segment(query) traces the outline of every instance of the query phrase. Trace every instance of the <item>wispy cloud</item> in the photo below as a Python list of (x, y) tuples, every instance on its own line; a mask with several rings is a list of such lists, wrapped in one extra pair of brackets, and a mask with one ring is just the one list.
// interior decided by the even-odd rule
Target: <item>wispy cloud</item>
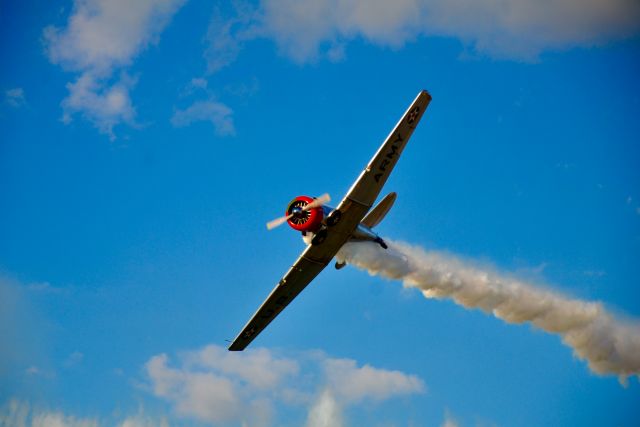
[(97, 127), (103, 133), (107, 134), (114, 139), (113, 127), (120, 123), (135, 124), (135, 111), (130, 98), (130, 91), (135, 81), (124, 74), (116, 82), (109, 84), (90, 73), (83, 73), (76, 81), (66, 84), (70, 94), (61, 102), (64, 111), (62, 120), (66, 124), (71, 123), (74, 113), (80, 113)]
[(121, 422), (117, 424), (117, 427), (170, 427), (168, 420), (164, 417), (155, 418), (150, 416), (148, 416), (143, 413), (138, 413), (140, 414), (125, 417)]
[(24, 370), (24, 374), (32, 379), (35, 379), (49, 381), (54, 380), (58, 377), (56, 371), (50, 370), (45, 370), (38, 366), (33, 365)]
[(65, 294), (69, 292), (68, 288), (55, 287), (48, 282), (38, 282), (36, 283), (31, 283), (26, 285), (26, 289), (31, 292), (39, 294)]
[(392, 2), (381, 0), (262, 0), (254, 12), (245, 7), (237, 8), (236, 16), (223, 20), (214, 16), (209, 32), (210, 46), (207, 54), (210, 70), (214, 71), (227, 65), (236, 57), (243, 43), (252, 38), (264, 37), (274, 40), (282, 54), (301, 64), (319, 59), (340, 60), (345, 56), (345, 45), (354, 40), (363, 40), (382, 47), (398, 48), (422, 36), (439, 36), (454, 37), (478, 51), (494, 57), (525, 60), (535, 59), (541, 52), (565, 49), (577, 46), (592, 46), (631, 36), (640, 30), (640, 3), (634, 0), (557, 0), (550, 3), (533, 0), (507, 0), (500, 2), (488, 0), (403, 0)]
[(25, 291), (28, 287), (0, 275), (0, 375), (5, 383), (14, 380), (17, 373), (32, 376), (48, 373), (48, 369), (43, 369), (48, 365), (42, 343), (46, 333), (47, 325), (40, 317), (32, 305), (29, 297)]
[(459, 423), (458, 422), (451, 414), (448, 410), (446, 411), (445, 412), (445, 418), (441, 426), (442, 427), (459, 427)]
[(17, 108), (21, 107), (26, 105), (26, 100), (23, 88), (18, 87), (10, 89), (5, 91), (5, 102), (12, 107)]
[(79, 365), (83, 362), (84, 358), (84, 354), (78, 351), (74, 351), (68, 356), (64, 362), (64, 366), (67, 368), (71, 368)]
[(190, 87), (194, 89), (197, 89), (195, 88), (206, 90), (208, 85), (208, 81), (206, 79), (202, 78), (193, 78), (190, 83)]
[(400, 395), (419, 393), (424, 390), (424, 383), (418, 377), (400, 372), (375, 368), (368, 365), (360, 366), (353, 360), (332, 358), (316, 352), (295, 358), (279, 356), (266, 349), (254, 349), (241, 353), (229, 352), (221, 347), (211, 345), (199, 350), (183, 353), (179, 364), (171, 366), (168, 355), (163, 354), (152, 357), (145, 365), (151, 391), (154, 395), (171, 403), (178, 415), (212, 423), (237, 422), (252, 425), (267, 425), (273, 416), (275, 403), (310, 405), (308, 426), (334, 425), (343, 418), (341, 408), (348, 405), (354, 405), (366, 400), (372, 403), (384, 401)]
[(235, 13), (233, 17), (224, 17), (219, 8), (216, 8), (210, 21), (205, 39), (207, 44), (204, 55), (207, 65), (207, 73), (210, 74), (218, 71), (235, 61), (245, 42), (254, 38), (258, 35), (258, 29), (257, 24), (259, 20), (259, 15), (254, 6), (247, 2), (235, 1), (232, 5)]
[(27, 402), (16, 399), (11, 399), (0, 408), (0, 426), (13, 427), (104, 427), (108, 426), (125, 427), (169, 427), (169, 423), (165, 417), (153, 417), (146, 415), (141, 409), (137, 414), (125, 416), (121, 416), (116, 419), (111, 419), (107, 420), (93, 417), (79, 417), (65, 413), (61, 411), (41, 410), (33, 407)]
[(306, 427), (340, 427), (344, 426), (344, 420), (342, 414), (342, 409), (330, 389), (325, 389), (311, 407), (308, 416)]
[(98, 427), (100, 424), (96, 418), (79, 418), (56, 411), (39, 411), (34, 409), (26, 402), (20, 401), (16, 399), (12, 399), (3, 406), (0, 410), (0, 425), (10, 427)]
[(44, 35), (48, 57), (51, 62), (79, 75), (74, 81), (67, 84), (69, 95), (62, 102), (64, 114), (63, 119), (67, 124), (75, 114), (80, 114), (91, 122), (102, 132), (114, 139), (113, 127), (120, 123), (134, 124), (135, 111), (129, 94), (136, 81), (123, 72), (115, 77), (114, 70), (122, 71), (132, 63), (136, 56), (150, 44), (157, 42), (160, 34), (184, 0), (143, 0), (132, 2), (125, 0), (75, 0), (73, 10), (65, 27), (59, 28), (52, 26), (45, 28)]
[(222, 136), (231, 135), (235, 135), (235, 129), (233, 121), (233, 111), (226, 105), (212, 99), (201, 101), (196, 101), (184, 110), (176, 110), (171, 120), (172, 124), (177, 127), (184, 127), (198, 121), (208, 121), (213, 124), (216, 134)]

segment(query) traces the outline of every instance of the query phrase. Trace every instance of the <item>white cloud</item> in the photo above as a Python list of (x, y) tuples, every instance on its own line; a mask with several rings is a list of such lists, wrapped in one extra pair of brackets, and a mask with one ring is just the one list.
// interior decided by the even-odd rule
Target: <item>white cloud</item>
[(388, 399), (396, 395), (419, 393), (423, 392), (425, 388), (424, 384), (418, 377), (400, 372), (374, 368), (369, 365), (358, 367), (355, 360), (347, 359), (326, 359), (324, 364), (327, 380), (330, 387), (338, 397), (347, 402), (358, 402), (365, 399), (380, 401)]
[(498, 57), (521, 59), (535, 59), (541, 52), (580, 46), (593, 46), (636, 34), (640, 29), (640, 2), (633, 0), (553, 0), (549, 2), (534, 0), (402, 0), (391, 2), (384, 0), (263, 0), (255, 12), (239, 9), (237, 16), (225, 21), (214, 19), (209, 34), (211, 47), (208, 51), (210, 70), (214, 71), (234, 60), (243, 42), (251, 38), (264, 37), (273, 39), (282, 53), (297, 62), (309, 62), (321, 57), (339, 61), (344, 55), (345, 43), (359, 39), (384, 47), (398, 48), (420, 36), (438, 36), (455, 37), (479, 51)]
[(207, 73), (213, 73), (227, 66), (235, 61), (245, 41), (255, 38), (257, 29), (256, 24), (258, 17), (256, 9), (248, 3), (234, 0), (233, 4), (235, 15), (231, 18), (225, 19), (217, 7), (214, 12), (207, 30), (206, 41), (208, 45), (204, 53), (204, 57), (207, 63)]
[(254, 351), (238, 354), (214, 345), (210, 345), (196, 353), (190, 353), (186, 360), (188, 365), (216, 370), (223, 374), (237, 376), (250, 385), (258, 389), (267, 389), (276, 387), (284, 378), (297, 374), (299, 370), (298, 364), (291, 359), (275, 359), (267, 349), (261, 348)]
[(127, 417), (118, 424), (117, 423), (117, 427), (169, 427), (169, 424), (165, 417), (158, 420), (154, 419), (143, 414), (137, 414), (139, 415), (131, 416)]
[(340, 427), (344, 426), (341, 408), (330, 390), (326, 388), (320, 395), (317, 401), (314, 403), (309, 412), (306, 427)]
[(64, 69), (81, 73), (75, 82), (67, 85), (69, 96), (63, 101), (64, 119), (67, 123), (75, 113), (80, 113), (94, 124), (102, 132), (113, 136), (113, 127), (121, 122), (132, 124), (135, 116), (129, 93), (132, 86), (132, 80), (122, 76), (114, 82), (112, 77), (114, 70), (128, 66), (139, 53), (150, 44), (157, 42), (160, 34), (184, 0), (140, 0), (132, 2), (127, 0), (75, 0), (73, 11), (65, 28), (48, 27), (43, 31), (48, 55), (52, 63), (61, 65)]
[[(344, 426), (343, 409), (367, 400), (368, 407), (397, 396), (419, 393), (424, 389), (424, 383), (417, 377), (400, 372), (375, 368), (368, 365), (360, 366), (353, 360), (332, 358), (319, 351), (300, 353), (294, 358), (282, 356), (262, 347), (242, 352), (229, 352), (220, 346), (210, 345), (199, 350), (182, 352), (175, 363), (165, 353), (151, 357), (144, 366), (146, 380), (140, 388), (167, 402), (176, 416), (216, 425), (233, 425), (268, 426), (275, 417), (276, 409), (282, 405), (308, 408), (306, 427)], [(84, 418), (54, 410), (41, 410), (33, 408), (26, 402), (13, 399), (0, 406), (0, 426), (23, 427), (99, 427), (106, 426), (129, 427), (170, 427), (167, 418), (160, 416), (147, 416), (141, 408), (137, 414), (121, 414), (117, 412), (109, 417)], [(71, 359), (81, 359), (80, 353), (72, 353)]]
[(15, 399), (11, 399), (9, 402), (5, 403), (3, 407), (0, 410), (0, 426), (15, 427), (26, 427), (30, 409), (28, 404), (19, 401)]
[(445, 413), (445, 418), (441, 427), (459, 427), (459, 425), (458, 421), (454, 418), (453, 417), (449, 411), (447, 410)]
[(438, 0), (426, 2), (426, 32), (435, 34), (458, 37), (475, 45), (478, 50), (498, 56), (531, 58), (546, 50), (554, 50), (577, 46), (590, 46), (629, 36), (640, 29), (640, 4), (634, 0), (555, 0), (551, 2), (542, 2), (534, 0), (508, 0), (504, 2), (495, 2), (491, 0), (457, 0), (453, 1)]
[(27, 287), (0, 275), (0, 376), (9, 386), (17, 375), (25, 375), (33, 376), (46, 373), (51, 375), (46, 368), (50, 366), (42, 345), (45, 340), (48, 328), (48, 324), (40, 317), (39, 313), (32, 305), (29, 296), (26, 292)]
[(26, 101), (23, 88), (18, 87), (16, 88), (9, 89), (5, 91), (5, 102), (12, 107), (17, 108), (21, 107), (26, 105)]
[(206, 101), (197, 101), (183, 110), (176, 110), (171, 120), (172, 124), (177, 127), (187, 126), (196, 121), (209, 121), (213, 124), (216, 134), (222, 136), (235, 134), (235, 130), (232, 117), (233, 111), (225, 104), (210, 99)]
[(335, 52), (339, 43), (361, 37), (373, 43), (383, 46), (400, 47), (407, 41), (416, 37), (420, 27), (420, 6), (416, 0), (400, 0), (393, 2), (382, 0), (366, 1), (362, 0), (348, 1), (326, 0), (319, 1), (309, 0), (266, 0), (261, 3), (263, 8), (262, 25), (263, 34), (273, 38), (283, 53), (298, 62), (302, 62), (315, 59), (323, 43), (329, 53)]
[(90, 73), (83, 73), (75, 82), (66, 84), (70, 94), (62, 101), (63, 111), (63, 121), (68, 124), (72, 119), (73, 114), (80, 113), (97, 127), (100, 131), (109, 135), (112, 139), (116, 138), (113, 132), (114, 126), (122, 122), (134, 126), (135, 111), (130, 98), (129, 92), (135, 81), (125, 76), (118, 81), (110, 85), (103, 80), (98, 79)]
[(197, 88), (206, 90), (208, 85), (208, 81), (206, 79), (202, 78), (193, 78), (190, 83), (191, 88)]
[(93, 418), (79, 418), (56, 411), (39, 411), (32, 409), (28, 403), (15, 399), (11, 399), (0, 408), (0, 426), (13, 427), (98, 427), (99, 423), (97, 419)]
[(139, 414), (127, 416), (119, 420), (105, 420), (97, 418), (84, 418), (66, 414), (60, 411), (44, 411), (33, 408), (26, 402), (15, 399), (11, 399), (0, 408), (0, 426), (7, 427), (97, 427), (106, 426), (129, 427), (170, 427), (168, 422), (165, 417), (155, 418), (146, 416), (141, 410)]
[[(397, 396), (421, 392), (425, 386), (419, 378), (396, 371), (378, 369), (367, 365), (359, 367), (355, 361), (347, 359), (335, 359), (317, 353), (301, 355), (297, 360), (286, 357), (280, 357), (266, 349), (252, 349), (241, 353), (228, 351), (221, 347), (210, 345), (200, 350), (183, 353), (177, 366), (170, 366), (168, 356), (163, 354), (152, 357), (146, 364), (146, 372), (150, 382), (150, 389), (153, 394), (171, 403), (177, 414), (212, 423), (238, 422), (253, 425), (266, 425), (272, 417), (276, 404), (297, 405), (311, 405), (307, 422), (309, 426), (340, 425), (342, 418), (342, 408), (346, 405), (353, 405), (367, 399), (371, 402), (379, 402)], [(310, 397), (314, 395), (318, 396), (314, 402)]]
[[(268, 421), (271, 411), (270, 403), (256, 391), (260, 390), (252, 387), (252, 383), (244, 384), (245, 375), (236, 375), (235, 368), (225, 374), (229, 363), (224, 361), (218, 362), (211, 360), (213, 345), (199, 352), (186, 353), (185, 362), (181, 368), (168, 367), (168, 357), (164, 354), (152, 357), (146, 364), (146, 371), (151, 381), (153, 394), (171, 402), (179, 415), (190, 417), (213, 423), (241, 420), (245, 422), (260, 420)], [(274, 366), (278, 372), (280, 365), (294, 363), (285, 359), (279, 360), (275, 359), (267, 352), (264, 359), (259, 363), (266, 363), (265, 368)], [(253, 358), (244, 354), (238, 355), (234, 353), (232, 365), (246, 363), (249, 370), (253, 367), (248, 364)], [(215, 352), (223, 351), (220, 347)], [(282, 378), (275, 378), (278, 383)]]
[(185, 0), (140, 0), (133, 2), (126, 0), (74, 0), (74, 12), (70, 17), (64, 30), (50, 26), (45, 29), (49, 58), (53, 63), (60, 64), (65, 68), (78, 71), (92, 70), (96, 74), (109, 74), (112, 68), (129, 65), (133, 58), (150, 43), (157, 42), (159, 34)]
[(52, 370), (45, 370), (40, 367), (35, 365), (32, 365), (24, 370), (24, 374), (29, 377), (33, 378), (37, 377), (50, 380), (55, 378), (57, 374)]
[(67, 416), (60, 412), (49, 412), (47, 413), (39, 413), (32, 416), (31, 423), (31, 427), (98, 427), (98, 423), (97, 419), (85, 418), (76, 418), (72, 416)]

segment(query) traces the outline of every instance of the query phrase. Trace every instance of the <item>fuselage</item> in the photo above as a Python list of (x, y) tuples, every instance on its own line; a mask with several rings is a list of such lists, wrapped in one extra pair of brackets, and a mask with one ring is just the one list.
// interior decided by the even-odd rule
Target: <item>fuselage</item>
[[(291, 216), (287, 222), (291, 228), (302, 233), (303, 239), (306, 244), (312, 244), (313, 238), (320, 230), (326, 229), (326, 221), (335, 209), (327, 205), (323, 205), (306, 210), (304, 208), (316, 198), (307, 196), (298, 196), (291, 201), (288, 206), (285, 214)], [(371, 241), (383, 244), (383, 247), (386, 246), (380, 237), (369, 227), (361, 223), (356, 228), (350, 237), (348, 241)]]

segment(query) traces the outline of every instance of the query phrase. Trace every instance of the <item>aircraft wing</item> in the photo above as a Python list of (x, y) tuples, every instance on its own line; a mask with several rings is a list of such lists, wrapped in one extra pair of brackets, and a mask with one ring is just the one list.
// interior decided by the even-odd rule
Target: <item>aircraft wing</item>
[(269, 296), (229, 347), (230, 351), (240, 351), (247, 347), (253, 340), (327, 265), (351, 236), (355, 229), (372, 206), (429, 103), (432, 97), (426, 91), (422, 90), (353, 185), (336, 209), (341, 213), (339, 221), (329, 227), (326, 239), (320, 244), (308, 246), (273, 290)]
[(252, 341), (328, 264), (344, 244), (348, 240), (359, 223), (363, 215), (356, 208), (351, 211), (343, 214), (339, 223), (332, 227), (325, 240), (322, 244), (308, 246), (285, 275), (275, 287), (269, 296), (229, 347), (230, 351), (240, 351), (247, 347)]
[(276, 286), (268, 297), (229, 347), (229, 351), (240, 351), (247, 347), (252, 341), (319, 273), (320, 273), (335, 254), (325, 255), (326, 262), (321, 262), (308, 258), (306, 255), (310, 248), (315, 248), (315, 246), (309, 246), (298, 259)]
[(405, 113), (360, 175), (337, 208), (343, 212), (354, 203), (364, 207), (368, 210), (373, 204), (387, 180), (408, 141), (430, 102), (432, 98), (427, 91), (422, 90)]

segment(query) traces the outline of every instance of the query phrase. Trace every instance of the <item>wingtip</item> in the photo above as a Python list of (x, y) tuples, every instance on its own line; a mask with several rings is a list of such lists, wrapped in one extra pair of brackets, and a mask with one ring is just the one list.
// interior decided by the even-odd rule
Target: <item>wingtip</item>
[(234, 342), (228, 347), (228, 351), (233, 351), (231, 352), (239, 351), (243, 351), (245, 347), (243, 347)]

